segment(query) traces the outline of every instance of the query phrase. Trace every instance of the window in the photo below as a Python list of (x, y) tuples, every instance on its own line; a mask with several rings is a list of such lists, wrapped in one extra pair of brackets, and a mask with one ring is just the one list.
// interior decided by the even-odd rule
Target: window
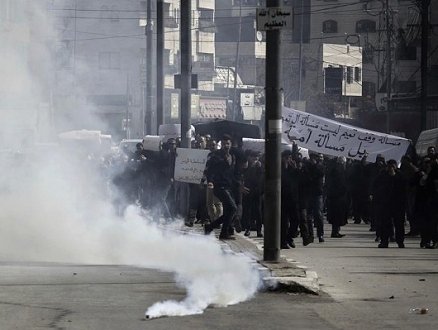
[(203, 62), (205, 62), (212, 63), (214, 60), (213, 54), (203, 53), (198, 53), (198, 61)]
[(329, 68), (325, 68), (324, 83), (324, 90), (326, 94), (341, 95), (342, 95), (342, 88), (343, 72), (343, 68), (339, 67), (340, 68), (327, 67)]
[(120, 54), (116, 52), (100, 52), (99, 55), (99, 69), (120, 69)]
[(215, 33), (216, 31), (214, 27), (214, 11), (209, 9), (201, 8), (199, 11), (199, 22), (198, 20), (199, 25), (199, 29), (204, 32), (206, 32)]
[(354, 79), (356, 82), (360, 82), (361, 80), (361, 68), (357, 67), (355, 67), (354, 70)]
[(369, 47), (363, 49), (362, 58), (363, 64), (372, 64), (374, 59), (373, 58), (374, 55), (373, 48)]
[(346, 77), (347, 83), (350, 84), (353, 82), (353, 67), (348, 66), (347, 68)]
[(235, 6), (240, 6), (238, 5), (242, 4), (242, 6), (257, 6), (258, 4), (258, 0), (235, 0), (234, 3)]
[(395, 85), (395, 91), (398, 93), (412, 93), (416, 91), (416, 82), (414, 81), (398, 81)]
[(408, 46), (401, 44), (399, 44), (396, 48), (395, 52), (395, 56), (396, 60), (416, 60), (417, 58), (417, 48), (414, 46)]
[(164, 8), (163, 6), (164, 16), (164, 26), (170, 28), (177, 28), (178, 26), (178, 22), (176, 16), (172, 16), (175, 14), (172, 10), (171, 8), (171, 4), (169, 3), (164, 2)]
[(204, 21), (213, 22), (214, 18), (214, 11), (209, 9), (205, 9), (203, 8), (199, 10), (199, 19)]
[(163, 54), (163, 62), (165, 65), (169, 65), (170, 63), (170, 50), (168, 49), (164, 49)]
[(332, 20), (328, 20), (323, 22), (322, 32), (325, 33), (337, 33), (338, 31), (337, 21)]
[(363, 81), (362, 84), (362, 95), (365, 97), (369, 97), (374, 98), (376, 91), (376, 87), (375, 83), (366, 81)]
[(375, 33), (376, 31), (376, 22), (368, 19), (363, 19), (365, 20), (361, 20), (356, 23), (356, 33)]

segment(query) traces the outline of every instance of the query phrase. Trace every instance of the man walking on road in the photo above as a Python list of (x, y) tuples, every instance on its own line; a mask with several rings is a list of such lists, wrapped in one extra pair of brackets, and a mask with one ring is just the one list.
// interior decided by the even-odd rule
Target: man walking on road
[(394, 159), (387, 161), (386, 171), (382, 172), (376, 179), (373, 186), (373, 192), (371, 197), (377, 208), (378, 214), (380, 214), (380, 222), (381, 241), (378, 247), (381, 248), (388, 248), (389, 241), (394, 226), (395, 229), (395, 239), (399, 248), (404, 248), (404, 227), (405, 213), (406, 191), (406, 181), (401, 173), (397, 169), (397, 163)]
[(217, 219), (210, 224), (205, 224), (204, 229), (207, 235), (211, 233), (216, 228), (222, 225), (221, 232), (219, 238), (222, 239), (235, 239), (229, 232), (231, 222), (237, 210), (237, 206), (233, 194), (233, 188), (240, 184), (236, 176), (236, 161), (235, 156), (229, 153), (232, 145), (232, 140), (230, 135), (224, 134), (221, 140), (221, 149), (214, 152), (206, 165), (206, 175), (209, 189), (212, 188), (215, 196), (223, 203), (223, 214)]
[(313, 237), (313, 227), (315, 223), (317, 230), (317, 234), (319, 242), (322, 243), (325, 241), (324, 237), (324, 230), (323, 207), (324, 202), (323, 199), (323, 191), (325, 176), (325, 172), (323, 164), (323, 159), (324, 159), (322, 154), (311, 154), (310, 157), (309, 169), (310, 183), (310, 187), (308, 219), (308, 225), (310, 237)]

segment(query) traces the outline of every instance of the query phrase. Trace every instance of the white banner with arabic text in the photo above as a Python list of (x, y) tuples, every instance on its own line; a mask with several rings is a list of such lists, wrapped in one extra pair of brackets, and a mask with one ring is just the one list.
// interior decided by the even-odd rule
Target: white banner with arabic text
[(374, 162), (378, 154), (383, 154), (386, 160), (393, 159), (399, 162), (401, 158), (406, 152), (410, 144), (410, 140), (396, 136), (386, 134), (368, 130), (344, 124), (328, 119), (308, 113), (285, 107), (282, 108), (282, 126), (283, 138), (297, 140), (298, 145), (308, 149), (312, 151), (334, 156), (344, 156), (348, 158), (360, 160), (368, 152), (367, 161)]

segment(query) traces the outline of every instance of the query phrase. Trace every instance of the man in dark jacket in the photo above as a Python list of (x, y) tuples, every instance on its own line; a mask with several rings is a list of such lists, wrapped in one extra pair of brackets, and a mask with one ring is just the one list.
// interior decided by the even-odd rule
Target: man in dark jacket
[(377, 210), (380, 216), (380, 223), (381, 241), (378, 247), (381, 248), (387, 248), (393, 227), (395, 228), (395, 239), (399, 248), (404, 248), (404, 226), (405, 214), (406, 192), (406, 181), (403, 175), (397, 169), (397, 163), (394, 159), (387, 161), (386, 170), (379, 175), (374, 182), (371, 197), (377, 208)]
[(293, 159), (293, 153), (289, 150), (282, 151), (281, 180), (281, 249), (289, 249), (289, 246), (295, 249), (295, 244), (293, 240), (293, 228), (298, 227), (294, 225), (299, 222), (299, 211), (298, 207), (299, 197), (298, 193), (299, 181), (299, 177), (298, 179), (299, 172)]
[(340, 227), (347, 224), (348, 210), (349, 205), (346, 169), (346, 157), (338, 157), (329, 169), (327, 175), (326, 185), (327, 187), (327, 220), (332, 226), (331, 238), (340, 238), (345, 235), (340, 234)]
[(422, 187), (424, 193), (422, 197), (421, 205), (424, 209), (423, 212), (424, 216), (422, 220), (422, 241), (420, 245), (422, 247), (434, 249), (438, 247), (438, 233), (437, 229), (438, 219), (438, 161), (435, 159), (430, 159), (426, 157), (423, 159), (425, 170), (419, 182), (421, 189)]
[(221, 232), (219, 236), (220, 239), (236, 239), (230, 234), (229, 230), (230, 224), (237, 210), (237, 206), (233, 194), (233, 188), (240, 184), (236, 176), (236, 159), (230, 152), (232, 144), (232, 140), (230, 135), (225, 134), (221, 139), (221, 149), (214, 151), (206, 165), (206, 174), (208, 187), (213, 189), (214, 195), (223, 203), (223, 214), (217, 219), (210, 224), (205, 224), (204, 229), (207, 235), (211, 233), (216, 228), (222, 225)]
[[(379, 215), (374, 202), (370, 197), (372, 188), (377, 177), (383, 172), (385, 172), (385, 159), (382, 154), (378, 154), (374, 163), (367, 164), (365, 167), (365, 174), (367, 186), (366, 188), (368, 196), (368, 211), (370, 223), (370, 231), (376, 231), (376, 241), (378, 241), (380, 237), (380, 234), (378, 230), (379, 225), (378, 220), (379, 222)], [(364, 157), (368, 157), (366, 153)]]
[(153, 173), (154, 177), (152, 205), (153, 207), (152, 213), (154, 221), (158, 221), (161, 215), (168, 221), (174, 220), (167, 203), (167, 199), (173, 180), (173, 172), (175, 160), (171, 152), (168, 148), (161, 148), (156, 157), (153, 165), (154, 170)]
[(244, 169), (243, 174), (244, 186), (249, 189), (249, 193), (243, 196), (243, 202), (242, 200), (243, 210), (242, 224), (245, 231), (245, 236), (249, 236), (251, 231), (252, 230), (256, 229), (257, 237), (263, 237), (262, 230), (262, 217), (261, 210), (263, 178), (264, 175), (258, 152), (254, 151), (250, 151), (248, 154), (248, 166)]
[(322, 154), (311, 154), (308, 168), (309, 172), (310, 180), (310, 186), (308, 220), (308, 225), (309, 231), (311, 238), (313, 235), (313, 227), (315, 223), (317, 230), (317, 235), (320, 243), (325, 242), (324, 235), (324, 230), (323, 207), (324, 202), (323, 197), (323, 193), (325, 177), (325, 171), (323, 163), (324, 158)]

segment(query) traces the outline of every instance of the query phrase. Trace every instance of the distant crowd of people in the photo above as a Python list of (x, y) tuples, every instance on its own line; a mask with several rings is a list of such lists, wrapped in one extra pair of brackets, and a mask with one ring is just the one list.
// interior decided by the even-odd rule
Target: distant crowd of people
[[(342, 238), (341, 229), (351, 217), (354, 224), (367, 223), (374, 234), (379, 248), (387, 248), (390, 242), (394, 242), (403, 249), (405, 236), (421, 236), (420, 248), (438, 248), (438, 162), (434, 147), (429, 147), (427, 156), (417, 160), (406, 154), (399, 165), (394, 159), (387, 160), (380, 153), (373, 163), (367, 162), (367, 153), (360, 161), (337, 157), (327, 157), (322, 154), (310, 153), (308, 158), (301, 155), (296, 144), (292, 142), (292, 148), (281, 153), (281, 249), (294, 248), (297, 237), (301, 239), (304, 247), (316, 241), (325, 243), (324, 220), (331, 225), (330, 238)], [(135, 152), (125, 148), (119, 157), (107, 162), (104, 172), (112, 186), (111, 192), (112, 200), (118, 214), (122, 216), (128, 205), (137, 203), (151, 214), (155, 221), (162, 219), (168, 222), (183, 217), (185, 225), (190, 227), (197, 223), (203, 224), (206, 235), (221, 227), (219, 239), (234, 239), (234, 233), (243, 231), (245, 236), (250, 236), (253, 231), (257, 237), (263, 237), (264, 179), (265, 158), (263, 154), (252, 150), (244, 150), (241, 141), (234, 141), (230, 135), (224, 134), (218, 142), (209, 135), (197, 136), (191, 147), (209, 150), (203, 180), (198, 184), (186, 184), (174, 180), (175, 161), (180, 140), (171, 138), (161, 145), (158, 151), (144, 150), (142, 143), (137, 143)], [(408, 222), (410, 230), (405, 234), (405, 227)]]

